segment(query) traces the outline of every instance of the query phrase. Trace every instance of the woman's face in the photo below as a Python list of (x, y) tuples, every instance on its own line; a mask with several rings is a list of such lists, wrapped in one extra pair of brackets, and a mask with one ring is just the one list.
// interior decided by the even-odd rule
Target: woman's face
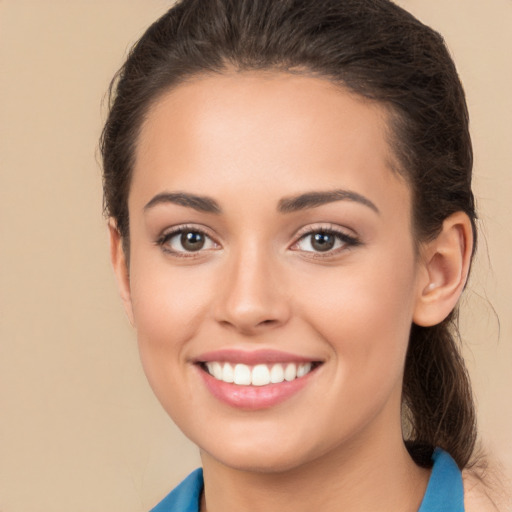
[(359, 442), (374, 443), (400, 437), (401, 382), (409, 331), (418, 297), (424, 285), (411, 234), (411, 200), (408, 185), (394, 172), (384, 109), (317, 78), (257, 72), (202, 77), (181, 85), (161, 98), (150, 110), (139, 137), (129, 201), (130, 229), (130, 274), (127, 307), (137, 331), (143, 366), (154, 391), (168, 413), (205, 455), (231, 467), (268, 471), (292, 469), (327, 454), (340, 453)]

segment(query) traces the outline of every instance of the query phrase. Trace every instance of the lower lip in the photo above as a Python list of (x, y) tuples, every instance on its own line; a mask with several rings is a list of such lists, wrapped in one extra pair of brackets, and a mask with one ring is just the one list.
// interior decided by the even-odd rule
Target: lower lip
[(200, 368), (198, 369), (208, 389), (214, 397), (227, 404), (236, 408), (250, 410), (266, 409), (277, 405), (287, 400), (304, 388), (309, 381), (311, 374), (316, 371), (313, 370), (303, 377), (297, 378), (290, 382), (286, 381), (276, 384), (270, 384), (263, 386), (242, 386), (217, 380), (208, 373)]

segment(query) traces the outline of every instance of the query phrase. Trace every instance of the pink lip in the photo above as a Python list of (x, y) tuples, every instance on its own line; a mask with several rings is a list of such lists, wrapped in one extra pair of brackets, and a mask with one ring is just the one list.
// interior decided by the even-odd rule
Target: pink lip
[(277, 384), (270, 384), (263, 386), (248, 386), (236, 385), (232, 383), (227, 383), (216, 379), (198, 365), (196, 365), (197, 369), (210, 393), (216, 398), (232, 407), (247, 410), (256, 410), (270, 408), (283, 402), (299, 392), (307, 385), (313, 375), (317, 373), (318, 368), (314, 368), (311, 372), (304, 376), (289, 382), (285, 381)]
[(196, 358), (194, 362), (209, 362), (213, 361), (222, 362), (227, 362), (235, 364), (239, 363), (248, 365), (295, 362), (296, 363), (305, 363), (319, 360), (304, 357), (289, 353), (272, 350), (260, 350), (246, 351), (234, 349), (225, 349), (214, 351), (203, 354)]

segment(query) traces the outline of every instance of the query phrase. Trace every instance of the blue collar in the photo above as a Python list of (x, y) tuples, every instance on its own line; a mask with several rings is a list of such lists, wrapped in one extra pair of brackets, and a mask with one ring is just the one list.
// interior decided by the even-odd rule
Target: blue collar
[[(433, 466), (426, 492), (418, 512), (464, 512), (463, 484), (460, 470), (449, 454), (437, 447), (432, 455)], [(199, 512), (201, 495), (203, 487), (203, 473), (201, 468), (194, 471), (150, 512)]]
[(199, 512), (201, 495), (203, 487), (203, 473), (202, 468), (198, 468), (190, 474), (168, 495), (154, 508), (149, 512)]
[(449, 454), (439, 448), (435, 448), (432, 458), (434, 464), (425, 495), (418, 512), (464, 512), (464, 492), (461, 472), (455, 462)]

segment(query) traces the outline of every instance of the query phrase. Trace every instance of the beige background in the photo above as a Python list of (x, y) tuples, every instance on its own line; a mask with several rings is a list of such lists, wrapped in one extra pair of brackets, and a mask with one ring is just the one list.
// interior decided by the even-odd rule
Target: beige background
[[(139, 365), (134, 336), (125, 320), (109, 266), (106, 233), (101, 213), (101, 183), (96, 146), (105, 112), (101, 105), (109, 80), (122, 61), (128, 47), (171, 2), (161, 0), (0, 0), (0, 324), (0, 512), (146, 511), (199, 462), (195, 450), (174, 427), (153, 398)], [(489, 449), (500, 456), (509, 473), (512, 468), (512, 260), (512, 94), (512, 0), (400, 0), (403, 5), (445, 35), (465, 83), (471, 114), (476, 156), (475, 183), (482, 228), (478, 262), (464, 302), (463, 327), (467, 359), (474, 380), (482, 435)]]

